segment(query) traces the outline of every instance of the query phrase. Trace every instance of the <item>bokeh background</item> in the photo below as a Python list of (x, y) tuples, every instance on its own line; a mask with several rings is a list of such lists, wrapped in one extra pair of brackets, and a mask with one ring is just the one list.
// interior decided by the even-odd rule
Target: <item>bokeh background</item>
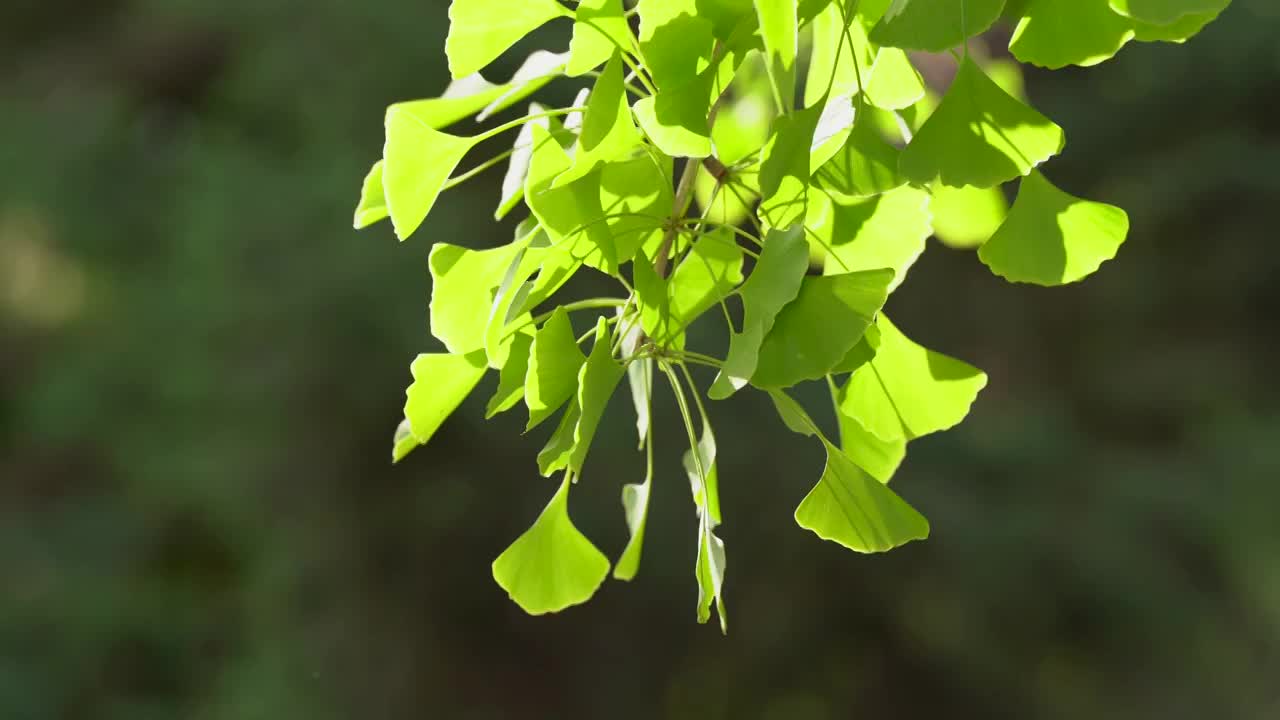
[[(1128, 208), (1135, 228), (1120, 257), (1083, 285), (1046, 291), (1004, 284), (967, 253), (932, 246), (890, 308), (915, 338), (986, 368), (993, 381), (960, 429), (916, 443), (894, 486), (933, 519), (933, 539), (879, 557), (858, 557), (795, 527), (790, 513), (821, 471), (820, 447), (784, 431), (765, 400), (746, 396), (712, 407), (721, 440), (730, 635), (694, 623), (694, 516), (678, 461), (682, 433), (669, 402), (659, 405), (659, 478), (641, 577), (629, 585), (610, 581), (590, 604), (543, 619), (525, 617), (490, 579), (489, 562), (529, 524), (552, 490), (532, 462), (543, 437), (520, 437), (517, 416), (482, 422), (486, 384), (429, 445), (395, 468), (388, 460), (413, 354), (437, 349), (427, 332), (428, 242), (495, 245), (511, 235), (489, 221), (501, 172), (447, 195), (420, 234), (400, 245), (385, 224), (357, 235), (349, 225), (361, 178), (380, 150), (383, 106), (443, 89), (446, 6), (441, 0), (5, 0), (0, 6), (0, 719), (9, 720), (544, 718), (1162, 718), (1280, 718), (1280, 251), (1280, 4), (1242, 0), (1186, 47), (1134, 45), (1097, 69), (1027, 73), (1030, 97), (1066, 128), (1070, 144), (1051, 172), (1064, 188)], [(625, 393), (618, 395), (573, 503), (576, 522), (612, 557), (626, 542), (618, 489), (643, 474)], [(539, 34), (539, 43), (564, 47), (564, 27)], [(493, 71), (506, 78), (517, 54)]]

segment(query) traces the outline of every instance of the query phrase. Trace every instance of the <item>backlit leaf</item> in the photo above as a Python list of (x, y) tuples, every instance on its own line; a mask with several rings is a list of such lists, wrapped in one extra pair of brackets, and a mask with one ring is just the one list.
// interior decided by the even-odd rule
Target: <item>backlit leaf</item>
[(810, 151), (817, 124), (821, 116), (822, 106), (800, 110), (777, 118), (770, 138), (762, 152), (762, 163), (759, 175), (761, 202), (758, 212), (760, 219), (770, 228), (785, 228), (803, 219), (810, 175)]
[(879, 344), (872, 359), (854, 372), (845, 388), (840, 411), (857, 422), (876, 437), (884, 441), (909, 440), (953, 427), (967, 415), (972, 404), (987, 381), (986, 375), (968, 364), (927, 349), (911, 341), (894, 326), (882, 313), (876, 322), (879, 333)]
[(410, 106), (392, 105), (387, 111), (385, 123), (386, 135), (383, 160), (383, 186), (386, 205), (397, 237), (401, 240), (408, 238), (421, 224), (429, 213), (448, 178), (474, 144), (474, 140), (446, 134), (433, 129), (419, 118)]
[(430, 319), (432, 335), (443, 342), (450, 353), (461, 354), (485, 348), (487, 327), (495, 290), (502, 282), (506, 271), (522, 247), (517, 243), (486, 250), (474, 250), (445, 243), (436, 243), (431, 250), (428, 263), (433, 282), (430, 306)]
[(905, 186), (877, 196), (852, 200), (835, 200), (821, 192), (810, 193), (808, 224), (814, 236), (822, 240), (827, 251), (824, 266), (827, 275), (883, 268), (890, 268), (896, 274), (888, 289), (892, 291), (905, 279), (907, 271), (923, 252), (928, 238), (932, 234), (929, 209), (929, 194), (917, 188)]
[(571, 169), (555, 179), (554, 184), (560, 186), (580, 179), (604, 163), (628, 159), (641, 144), (642, 139), (634, 124), (623, 81), (623, 64), (620, 55), (615, 54), (598, 78), (590, 95), (583, 117), (583, 122)]
[(869, 113), (863, 112), (855, 121), (851, 132), (842, 147), (824, 164), (817, 170), (815, 177), (822, 188), (835, 198), (849, 200), (880, 194), (904, 185), (906, 181), (898, 171), (900, 151), (885, 141)]
[(383, 161), (379, 160), (373, 166), (363, 181), (360, 199), (354, 214), (354, 228), (358, 230), (369, 226), (389, 216), (384, 195), (382, 175)]
[[(435, 354), (420, 354), (413, 362), (410, 369), (414, 380), (406, 391), (405, 417), (408, 421), (410, 433), (418, 445), (426, 444), (434, 435), (443, 423), (470, 393), (481, 379), (486, 369), (484, 353), (478, 352), (465, 355)], [(408, 450), (401, 451), (399, 441), (395, 452), (402, 457)]]
[(514, 3), (501, 0), (452, 0), (449, 10), (449, 31), (445, 45), (450, 72), (455, 79), (478, 72), (530, 32), (553, 19), (570, 14), (556, 0), (523, 0)]
[(796, 60), (798, 52), (798, 33), (797, 0), (754, 0), (765, 50), (766, 66), (780, 112), (790, 111), (794, 101), (796, 82)]
[(1114, 11), (1107, 0), (1072, 0), (1066, 3), (1059, 0), (1027, 0), (1009, 45), (1010, 50), (1019, 61), (1053, 69), (1070, 65), (1091, 66), (1111, 58), (1134, 36), (1132, 22)]
[(867, 100), (876, 107), (893, 110), (900, 110), (909, 107), (922, 99), (927, 91), (922, 78), (910, 60), (906, 52), (898, 48), (886, 47), (878, 50), (867, 81), (866, 96)]
[(920, 129), (901, 155), (900, 170), (908, 179), (919, 184), (926, 184), (938, 179), (945, 185), (990, 187), (1026, 174), (1039, 164), (1061, 151), (1066, 141), (1061, 128), (1035, 110), (1012, 97), (990, 80), (970, 58), (961, 63), (957, 76), (938, 107)]
[(633, 107), (636, 120), (646, 135), (663, 152), (671, 156), (700, 158), (710, 156), (713, 152), (710, 128), (707, 120), (711, 103), (712, 88), (715, 78), (714, 73), (706, 72), (672, 90), (661, 90), (656, 94), (637, 101)]
[(492, 564), (493, 578), (525, 612), (535, 615), (559, 611), (588, 600), (607, 576), (610, 566), (608, 559), (575, 527), (570, 519), (567, 506), (570, 483), (567, 476), (551, 500), (531, 527), (506, 549)]
[(646, 262), (637, 261), (635, 269), (637, 300), (645, 333), (660, 345), (668, 345), (676, 340), (693, 320), (723, 300), (743, 279), (742, 271), (743, 253), (728, 232), (717, 230), (698, 239), (667, 281), (656, 277)]
[(500, 370), (498, 388), (486, 407), (486, 420), (513, 407), (524, 398), (524, 386), (528, 367), (533, 334), (528, 332), (518, 332), (513, 335), (507, 360)]
[(957, 188), (935, 183), (931, 189), (932, 197), (931, 208), (934, 234), (944, 244), (955, 249), (971, 249), (979, 246), (988, 240), (1004, 220), (1008, 210), (1008, 203), (1000, 188), (961, 187)]
[(624, 485), (622, 492), (622, 500), (626, 522), (630, 535), (629, 541), (614, 567), (613, 577), (619, 580), (628, 581), (634, 578), (638, 571), (642, 553), (652, 482), (652, 470), (650, 469), (642, 483)]
[(631, 31), (624, 14), (623, 0), (583, 0), (577, 6), (570, 47), (570, 59), (565, 73), (570, 76), (579, 76), (607, 62), (614, 54), (616, 49), (631, 51), (633, 41)]
[(580, 413), (574, 432), (574, 444), (569, 463), (569, 470), (576, 475), (581, 473), (583, 464), (608, 401), (625, 373), (623, 367), (613, 359), (605, 320), (602, 316), (598, 321), (594, 345), (591, 353), (579, 371), (577, 397)]
[(986, 31), (999, 19), (1006, 0), (894, 0), (880, 22), (872, 31), (870, 37), (877, 44), (905, 49), (941, 52), (961, 44), (968, 38)]
[(1197, 14), (1218, 13), (1226, 9), (1231, 0), (1110, 0), (1111, 7), (1121, 14), (1139, 21), (1156, 25), (1170, 25), (1189, 15)]
[(535, 333), (530, 353), (525, 385), (525, 401), (529, 411), (528, 430), (538, 425), (575, 394), (578, 373), (586, 359), (578, 347), (567, 312), (562, 308), (557, 308), (550, 318)]
[(1096, 271), (1102, 263), (1114, 257), (1127, 235), (1129, 223), (1126, 213), (1118, 207), (1076, 198), (1056, 188), (1037, 171), (1022, 180), (1018, 196), (1004, 223), (979, 251), (979, 258), (997, 274), (1011, 281), (1051, 286), (1079, 281)]

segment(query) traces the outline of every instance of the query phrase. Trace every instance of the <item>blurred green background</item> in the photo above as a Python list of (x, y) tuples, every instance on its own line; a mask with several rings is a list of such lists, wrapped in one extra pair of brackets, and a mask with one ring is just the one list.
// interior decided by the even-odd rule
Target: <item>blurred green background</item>
[[(526, 618), (490, 579), (489, 562), (529, 524), (554, 487), (533, 466), (543, 436), (520, 437), (517, 415), (482, 423), (483, 388), (429, 445), (395, 468), (388, 460), (413, 354), (438, 348), (427, 332), (427, 245), (437, 239), (479, 247), (507, 241), (511, 226), (489, 223), (501, 173), (446, 195), (421, 233), (400, 245), (385, 224), (360, 234), (348, 229), (361, 178), (380, 151), (383, 106), (443, 89), (446, 3), (397, 0), (4, 0), (0, 15), (0, 719), (695, 718), (1244, 718), (1280, 718), (1280, 329), (1280, 234), (1280, 7), (1272, 0), (1242, 0), (1186, 47), (1134, 45), (1097, 69), (1027, 73), (1030, 97), (1068, 131), (1068, 151), (1050, 169), (1064, 189), (1128, 208), (1135, 228), (1119, 257), (1083, 285), (1046, 291), (1004, 284), (967, 253), (933, 246), (890, 307), (914, 338), (987, 369), (993, 381), (961, 429), (916, 443), (894, 486), (934, 521), (933, 539), (882, 556), (858, 557), (795, 527), (790, 513), (821, 471), (820, 447), (785, 432), (765, 400), (747, 396), (711, 408), (721, 441), (730, 636), (694, 623), (694, 516), (678, 461), (682, 433), (669, 402), (659, 406), (659, 475), (642, 575), (630, 585), (610, 581), (590, 604), (553, 617)], [(572, 508), (577, 522), (611, 557), (626, 543), (618, 490), (644, 473), (624, 392), (617, 397)], [(568, 33), (558, 26), (537, 39), (561, 49)], [(492, 72), (506, 78), (518, 53)]]

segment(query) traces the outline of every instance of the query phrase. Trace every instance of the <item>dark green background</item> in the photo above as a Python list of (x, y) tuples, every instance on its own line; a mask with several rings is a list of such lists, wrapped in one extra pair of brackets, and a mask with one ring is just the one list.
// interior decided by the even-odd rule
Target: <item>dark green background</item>
[[(485, 425), (479, 416), (488, 384), (428, 446), (394, 469), (388, 457), (413, 354), (438, 348), (426, 331), (428, 243), (498, 244), (511, 230), (489, 223), (499, 174), (445, 196), (419, 234), (399, 245), (385, 224), (359, 235), (348, 228), (361, 177), (380, 151), (382, 107), (444, 87), (445, 3), (392, 0), (5, 0), (0, 14), (0, 719), (81, 719), (736, 718), (1243, 718), (1280, 718), (1280, 340), (1275, 313), (1280, 306), (1280, 7), (1272, 0), (1241, 0), (1188, 46), (1134, 46), (1098, 69), (1028, 74), (1030, 96), (1068, 131), (1067, 152), (1047, 170), (1065, 189), (1127, 207), (1135, 230), (1118, 258), (1083, 285), (1049, 291), (1003, 284), (969, 254), (932, 246), (890, 308), (914, 338), (984, 367), (993, 380), (961, 429), (916, 443), (894, 486), (933, 520), (933, 538), (883, 556), (858, 557), (795, 527), (790, 513), (820, 472), (821, 448), (786, 432), (759, 396), (717, 404), (731, 635), (694, 623), (694, 516), (678, 458), (682, 435), (669, 402), (659, 406), (659, 476), (641, 577), (630, 585), (608, 582), (591, 603), (554, 617), (526, 618), (491, 581), (488, 564), (531, 521), (554, 487), (534, 471), (542, 434), (521, 438), (516, 414)], [(612, 557), (626, 541), (618, 488), (641, 477), (628, 404), (620, 394), (572, 503), (575, 520)], [(562, 49), (562, 26), (538, 37)]]

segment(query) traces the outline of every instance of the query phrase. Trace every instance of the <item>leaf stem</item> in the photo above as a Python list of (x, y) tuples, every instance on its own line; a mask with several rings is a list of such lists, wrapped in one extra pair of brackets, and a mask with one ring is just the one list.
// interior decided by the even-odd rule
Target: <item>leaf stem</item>
[(507, 131), (521, 126), (532, 121), (545, 118), (563, 116), (578, 112), (585, 112), (586, 106), (576, 106), (567, 108), (554, 109), (528, 115), (513, 120), (486, 131), (473, 138), (474, 143), (478, 143), (496, 136)]

